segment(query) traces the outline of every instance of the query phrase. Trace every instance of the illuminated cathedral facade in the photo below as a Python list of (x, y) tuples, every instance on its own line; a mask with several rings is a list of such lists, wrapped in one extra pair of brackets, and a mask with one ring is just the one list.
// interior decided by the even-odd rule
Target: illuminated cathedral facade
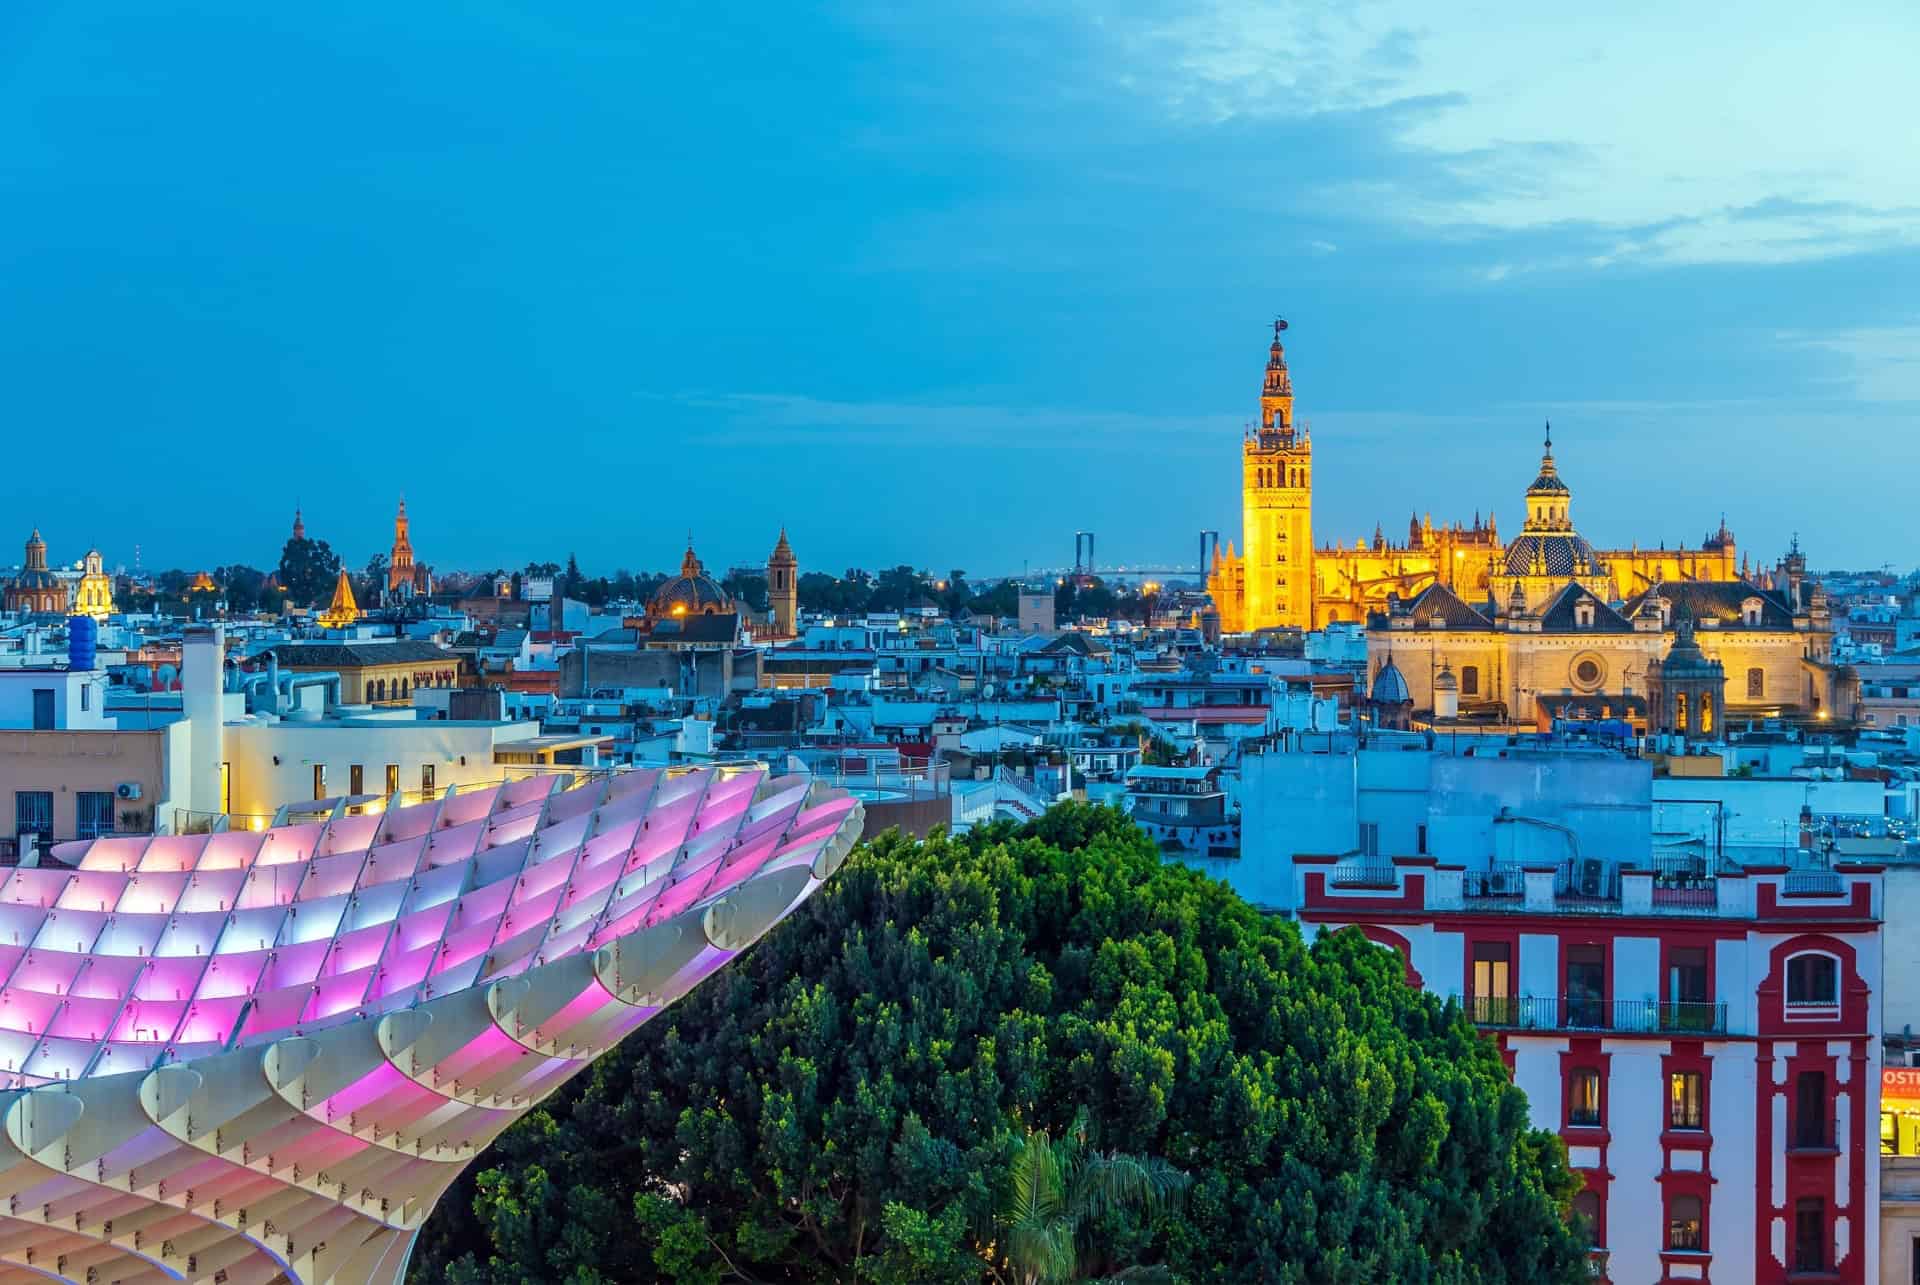
[(1371, 540), (1315, 544), (1312, 525), (1313, 453), (1310, 427), (1295, 418), (1293, 389), (1281, 339), (1286, 323), (1276, 322), (1260, 398), (1260, 422), (1246, 433), (1242, 445), (1242, 541), (1217, 550), (1207, 584), (1224, 633), (1245, 633), (1274, 628), (1314, 629), (1336, 621), (1364, 621), (1394, 598), (1408, 599), (1437, 583), (1467, 601), (1506, 601), (1518, 584), (1530, 609), (1539, 610), (1572, 578), (1612, 603), (1635, 597), (1659, 582), (1727, 582), (1743, 574), (1733, 537), (1723, 523), (1696, 548), (1596, 550), (1576, 533), (1571, 515), (1571, 498), (1553, 460), (1550, 432), (1539, 474), (1527, 492), (1524, 525), (1519, 536), (1503, 544), (1494, 516), (1435, 524), (1431, 514), (1410, 518), (1405, 541), (1391, 540), (1378, 525)]
[(1389, 541), (1381, 530), (1350, 547), (1312, 542), (1312, 437), (1296, 419), (1278, 322), (1261, 393), (1261, 424), (1243, 440), (1243, 545), (1216, 552), (1208, 586), (1224, 633), (1317, 628), (1340, 620), (1367, 624), (1368, 696), (1377, 721), (1465, 717), (1546, 725), (1560, 717), (1620, 719), (1689, 737), (1712, 736), (1724, 718), (1850, 719), (1858, 705), (1859, 676), (1831, 659), (1833, 625), (1825, 591), (1809, 578), (1798, 542), (1773, 570), (1750, 574), (1724, 521), (1695, 549), (1597, 549), (1578, 533), (1571, 488), (1559, 472), (1549, 426), (1536, 476), (1525, 491), (1522, 529), (1503, 544), (1493, 517), (1443, 525), (1415, 518), (1404, 543)]

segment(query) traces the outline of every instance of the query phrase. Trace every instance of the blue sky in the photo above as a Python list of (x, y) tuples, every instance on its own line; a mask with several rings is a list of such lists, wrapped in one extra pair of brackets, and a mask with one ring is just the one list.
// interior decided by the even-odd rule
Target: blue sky
[(1096, 530), (1103, 560), (1186, 558), (1202, 526), (1236, 536), (1239, 426), (1253, 416), (1270, 318), (1285, 314), (1296, 389), (1318, 451), (1317, 535), (1349, 540), (1431, 508), (1438, 521), (1490, 508), (1515, 527), (1548, 416), (1582, 531), (1600, 543), (1695, 541), (1725, 513), (1744, 547), (1769, 561), (1797, 529), (1817, 566), (1916, 562), (1909, 486), (1920, 461), (1920, 12), (1904, 0), (1823, 12), (1759, 2), (1733, 15), (1629, 3), (1577, 14), (1531, 5), (1215, 3), (474, 4), (8, 3), (0, 10), (0, 369), (10, 448), (0, 499), (21, 539), (37, 523), (62, 562), (98, 543), (111, 563), (271, 565), (297, 500), (312, 530), (357, 564), (386, 543), (395, 494), (406, 491), (420, 556), (446, 568), (578, 556), (589, 572), (671, 565), (689, 527), (710, 564), (762, 559), (784, 521), (804, 566), (913, 564), (993, 573), (1068, 560), (1076, 527)]

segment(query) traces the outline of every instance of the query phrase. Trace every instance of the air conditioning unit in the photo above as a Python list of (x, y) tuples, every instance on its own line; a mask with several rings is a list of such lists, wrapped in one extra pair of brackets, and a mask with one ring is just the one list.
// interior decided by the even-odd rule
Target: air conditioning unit
[(1605, 870), (1603, 863), (1597, 860), (1587, 860), (1582, 863), (1581, 872), (1581, 894), (1590, 897), (1599, 897), (1602, 893)]
[(139, 800), (142, 796), (142, 787), (140, 783), (135, 781), (126, 781), (115, 785), (115, 797), (122, 801), (132, 801)]

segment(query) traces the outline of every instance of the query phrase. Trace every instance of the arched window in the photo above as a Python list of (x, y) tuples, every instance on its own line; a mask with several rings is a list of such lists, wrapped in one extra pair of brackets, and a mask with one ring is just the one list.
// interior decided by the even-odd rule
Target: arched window
[(1702, 692), (1699, 700), (1700, 732), (1704, 735), (1713, 733), (1714, 728), (1714, 716), (1713, 695), (1709, 692)]
[(1815, 951), (1791, 956), (1787, 962), (1787, 1005), (1836, 1007), (1839, 1002), (1839, 960), (1832, 955)]
[(1687, 694), (1683, 692), (1676, 692), (1673, 698), (1673, 705), (1674, 711), (1673, 726), (1683, 732), (1688, 730), (1688, 707)]
[(1668, 1206), (1667, 1248), (1671, 1250), (1698, 1250), (1702, 1248), (1702, 1206), (1698, 1196), (1682, 1194), (1671, 1197)]

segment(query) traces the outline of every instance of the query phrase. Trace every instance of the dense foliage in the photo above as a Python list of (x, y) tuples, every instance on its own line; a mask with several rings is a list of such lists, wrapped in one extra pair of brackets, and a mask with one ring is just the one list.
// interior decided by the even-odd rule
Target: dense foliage
[(1191, 1282), (1576, 1281), (1585, 1260), (1564, 1219), (1574, 1184), (1557, 1139), (1527, 1128), (1525, 1103), (1492, 1048), (1453, 1007), (1406, 986), (1400, 960), (1349, 930), (1305, 945), (1293, 923), (1255, 911), (1222, 884), (1161, 861), (1137, 828), (1113, 810), (1064, 804), (1033, 824), (911, 842), (890, 834), (863, 848), (788, 922), (597, 1065), (581, 1083), (515, 1127), (447, 1198), (421, 1238), (413, 1278), (424, 1281), (963, 1282), (1043, 1279), (1006, 1257), (1021, 1235), (1008, 1213), (1033, 1197), (1032, 1140), (1039, 1130), (1178, 1178), (1178, 1200), (1055, 1201), (1080, 1271), (1098, 1275), (1137, 1266)]

